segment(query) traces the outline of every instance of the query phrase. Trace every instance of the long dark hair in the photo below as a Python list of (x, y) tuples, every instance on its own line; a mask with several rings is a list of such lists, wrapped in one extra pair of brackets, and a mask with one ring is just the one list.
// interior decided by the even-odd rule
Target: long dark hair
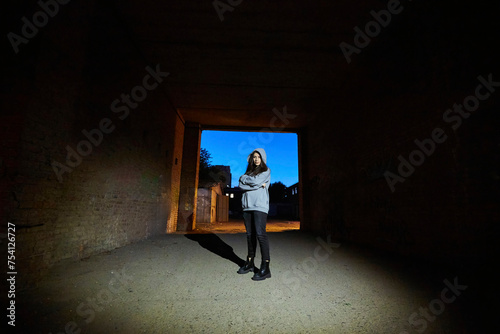
[[(255, 176), (255, 175), (259, 174), (268, 170), (267, 166), (263, 160), (261, 155), (258, 151), (254, 151), (250, 154), (250, 158), (248, 164), (247, 169), (245, 173), (247, 175)], [(261, 162), (259, 166), (256, 166), (253, 160), (253, 154), (258, 153), (261, 158)]]

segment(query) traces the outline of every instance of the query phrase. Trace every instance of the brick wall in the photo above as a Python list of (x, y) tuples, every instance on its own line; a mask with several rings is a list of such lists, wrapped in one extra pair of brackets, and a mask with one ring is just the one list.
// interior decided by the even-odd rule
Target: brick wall
[[(439, 41), (430, 27), (440, 23), (426, 20), (427, 28), (421, 30), (423, 22), (415, 22), (410, 18), (402, 25), (415, 37), (410, 41), (402, 40), (398, 33), (390, 29), (372, 46), (363, 51), (349, 69), (354, 79), (331, 94), (335, 97), (324, 97), (315, 105), (310, 105), (309, 110), (323, 110), (319, 114), (311, 115), (310, 124), (303, 134), (303, 172), (302, 176), (304, 217), (301, 226), (306, 230), (333, 235), (340, 238), (434, 261), (465, 265), (497, 248), (493, 235), (498, 235), (499, 212), (496, 208), (500, 194), (499, 173), (500, 139), (498, 129), (500, 125), (496, 113), (500, 91), (495, 92), (454, 131), (443, 119), (443, 113), (455, 103), (463, 103), (465, 97), (473, 94), (479, 82), (476, 76), (492, 74), (499, 81), (500, 74), (485, 65), (489, 63), (481, 59), (486, 54), (467, 55), (460, 52), (462, 44), (454, 42), (452, 33), (445, 43)], [(448, 137), (403, 183), (397, 183), (392, 193), (384, 176), (386, 169), (395, 172), (399, 166), (398, 156), (408, 157), (417, 147), (413, 140), (430, 138), (433, 129), (441, 127)], [(385, 40), (395, 42), (389, 51)]]
[[(500, 217), (496, 208), (499, 195), (498, 171), (499, 149), (494, 143), (499, 143), (500, 139), (494, 129), (500, 125), (495, 119), (493, 109), (483, 108), (456, 132), (446, 130), (449, 138), (437, 147), (434, 153), (402, 183), (398, 183), (392, 193), (384, 176), (385, 170), (396, 171), (399, 163), (397, 158), (400, 154), (406, 158), (416, 147), (412, 140), (428, 138), (434, 128), (443, 124), (428, 111), (435, 111), (430, 100), (424, 109), (418, 101), (406, 99), (406, 111), (424, 111), (417, 117), (408, 117), (406, 121), (395, 121), (392, 116), (403, 106), (397, 104), (385, 105), (384, 114), (378, 113), (378, 120), (363, 112), (357, 120), (343, 117), (341, 124), (336, 123), (335, 117), (319, 117), (308, 129), (307, 147), (305, 172), (302, 177), (305, 210), (301, 228), (318, 233), (331, 234), (338, 238), (370, 245), (404, 254), (427, 258), (437, 262), (465, 263), (488, 251), (496, 242), (491, 238), (498, 231), (496, 227)], [(352, 110), (353, 114), (359, 114), (360, 110)]]
[[(146, 62), (115, 17), (99, 5), (74, 3), (69, 7), (17, 56), (13, 56), (9, 65), (13, 69), (8, 78), (3, 78), (8, 89), (6, 93), (1, 124), (6, 139), (2, 144), (1, 168), (2, 227), (9, 221), (17, 225), (17, 260), (20, 286), (32, 284), (55, 263), (66, 258), (80, 259), (161, 233), (165, 233), (168, 223), (175, 227), (182, 155), (183, 123), (166, 97), (164, 87), (168, 77), (154, 89), (147, 91), (147, 97), (134, 108), (130, 107), (128, 117), (123, 112), (115, 113), (110, 106), (115, 99), (120, 99), (122, 93), (129, 94), (134, 87), (142, 85), (149, 65), (153, 70), (157, 64)], [(72, 157), (73, 167), (58, 177), (52, 166), (55, 161), (67, 166), (68, 146), (77, 152), (80, 147), (81, 162)], [(82, 130), (101, 129), (102, 139), (96, 134), (92, 146), (80, 144), (86, 138)], [(107, 119), (104, 128), (110, 133), (102, 133), (102, 119)], [(161, 71), (169, 71), (168, 64), (160, 64)]]
[(198, 188), (199, 174), (200, 147), (201, 139), (201, 130), (199, 124), (188, 124), (185, 128), (184, 136), (183, 155), (183, 165), (180, 186), (179, 205), (177, 231), (187, 231), (195, 229), (196, 225), (196, 214), (197, 200), (196, 202)]
[(167, 173), (169, 173), (171, 181), (166, 190), (167, 203), (169, 203), (168, 217), (167, 222), (167, 233), (174, 232), (177, 230), (179, 204), (180, 188), (182, 164), (183, 153), (184, 123), (178, 114), (175, 120), (173, 130), (176, 140), (170, 144), (172, 144), (172, 152), (170, 162), (167, 167)]

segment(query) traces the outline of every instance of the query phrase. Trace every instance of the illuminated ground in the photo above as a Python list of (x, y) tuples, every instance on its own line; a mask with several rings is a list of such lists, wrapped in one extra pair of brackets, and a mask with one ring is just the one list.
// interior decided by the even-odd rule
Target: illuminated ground
[[(472, 284), (458, 296), (449, 291), (442, 295), (446, 279), (452, 282), (456, 276), (460, 285), (468, 283), (468, 278), (455, 272), (394, 258), (346, 244), (329, 244), (329, 240), (297, 231), (270, 234), (272, 278), (259, 282), (251, 281), (251, 274), (239, 275), (236, 272), (246, 252), (245, 235), (241, 233), (217, 234), (213, 233), (165, 235), (133, 244), (81, 261), (65, 261), (54, 267), (49, 275), (34, 289), (17, 294), (17, 333), (207, 333), (406, 333), (476, 333), (466, 329), (475, 326), (475, 315), (467, 308), (474, 293)], [(431, 307), (439, 314), (428, 313), (429, 320), (414, 312)], [(408, 324), (413, 314), (414, 329)], [(454, 301), (444, 304), (441, 298)]]
[[(209, 224), (197, 224), (194, 233), (211, 233), (209, 232), (218, 233), (245, 233), (245, 229), (243, 220), (231, 219), (227, 222), (216, 222)], [(282, 220), (268, 219), (266, 226), (266, 232), (280, 232), (287, 231), (296, 230), (300, 229), (300, 221), (294, 221)]]

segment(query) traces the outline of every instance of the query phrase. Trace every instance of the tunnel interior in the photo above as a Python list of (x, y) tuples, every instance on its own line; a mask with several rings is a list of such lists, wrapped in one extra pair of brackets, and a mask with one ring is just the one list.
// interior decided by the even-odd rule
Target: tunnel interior
[[(195, 229), (201, 135), (204, 130), (233, 130), (296, 133), (298, 142), (300, 230), (274, 236), (285, 244), (288, 236), (298, 244), (290, 249), (304, 274), (287, 278), (304, 286), (308, 271), (319, 239), (342, 244), (345, 250), (363, 248), (354, 262), (366, 266), (381, 253), (398, 260), (398, 269), (421, 262), (430, 269), (422, 275), (438, 284), (433, 294), (441, 292), (444, 278), (470, 287), (449, 307), (467, 313), (467, 331), (486, 326), (493, 310), (474, 309), (474, 305), (489, 305), (498, 299), (492, 258), (499, 253), (500, 140), (498, 51), (494, 49), (500, 30), (496, 5), (488, 1), (458, 3), (451, 1), (285, 1), (261, 2), (239, 1), (101, 1), (25, 0), (7, 4), (2, 25), (4, 31), (1, 85), (0, 150), (1, 242), (5, 257), (15, 256), (16, 288), (29, 294), (40, 285), (52, 291), (44, 296), (49, 318), (65, 305), (74, 312), (79, 300), (102, 291), (85, 284), (88, 293), (57, 305), (47, 302), (57, 290), (46, 279), (61, 275), (55, 282), (64, 283), (61, 266), (73, 263), (76, 272), (72, 279), (93, 279), (84, 275), (85, 262), (147, 243), (145, 259), (155, 249), (164, 256), (184, 253), (173, 245), (198, 246), (192, 255), (207, 249), (183, 236)], [(330, 311), (329, 291), (335, 289), (333, 274), (346, 273), (328, 261), (319, 276), (325, 290), (314, 290)], [(182, 271), (194, 263), (207, 272), (226, 270), (186, 254), (185, 261), (171, 263)], [(421, 295), (404, 309), (411, 316), (413, 307), (435, 300), (421, 288)], [(173, 305), (180, 302), (187, 311), (195, 300), (176, 295), (169, 314), (179, 316)], [(207, 293), (197, 276), (193, 286), (184, 286), (182, 293)], [(450, 295), (446, 293), (432, 305), (437, 314)], [(278, 264), (275, 277), (294, 270)], [(220, 236), (233, 247), (239, 247), (235, 237)], [(175, 269), (164, 273), (178, 284)], [(305, 330), (308, 317), (297, 310)], [(317, 311), (325, 321), (332, 313)], [(365, 279), (345, 274), (356, 283)], [(11, 288), (4, 280), (2, 294)], [(384, 271), (383, 278), (399, 278)], [(295, 239), (296, 232), (310, 240)], [(356, 294), (352, 286), (346, 283), (349, 293)]]

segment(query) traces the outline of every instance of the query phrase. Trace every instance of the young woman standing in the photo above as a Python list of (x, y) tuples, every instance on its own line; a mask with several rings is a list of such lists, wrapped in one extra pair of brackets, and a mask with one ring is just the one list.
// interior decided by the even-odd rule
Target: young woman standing
[[(244, 265), (238, 270), (238, 274), (245, 274), (251, 271), (254, 272), (253, 280), (261, 281), (272, 276), (269, 267), (270, 258), (268, 237), (266, 231), (266, 225), (269, 208), (269, 200), (270, 170), (266, 164), (267, 159), (266, 152), (261, 148), (257, 148), (247, 158), (248, 164), (246, 173), (239, 178), (239, 187), (244, 191), (242, 197), (243, 218), (246, 230), (248, 250), (246, 261)], [(254, 261), (256, 249), (258, 239), (262, 257), (262, 263), (259, 270), (255, 271)]]

